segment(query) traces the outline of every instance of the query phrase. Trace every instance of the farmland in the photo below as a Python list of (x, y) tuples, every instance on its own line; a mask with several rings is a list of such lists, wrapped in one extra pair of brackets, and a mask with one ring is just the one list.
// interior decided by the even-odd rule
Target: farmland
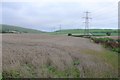
[(94, 43), (94, 42), (89, 39), (85, 38), (78, 37), (74, 37), (62, 35), (58, 35), (38, 34), (2, 34), (2, 45), (3, 43), (2, 50), (2, 60), (3, 72), (2, 74), (4, 78), (8, 77), (19, 78), (65, 78), (109, 78), (118, 77), (118, 54), (115, 52), (105, 49), (102, 45)]
[[(66, 29), (58, 30), (51, 32), (40, 31), (38, 30), (30, 29), (17, 26), (4, 24), (0, 24), (0, 33), (14, 33), (10, 31), (15, 31), (15, 33), (31, 33), (32, 35), (32, 33), (36, 34), (34, 33), (39, 34), (44, 34), (59, 35), (67, 35), (69, 33), (76, 35), (83, 35), (84, 33), (84, 29)], [(90, 29), (89, 31), (92, 35), (99, 36), (106, 36), (106, 33), (109, 32), (111, 33), (111, 36), (118, 36), (118, 35), (120, 31), (120, 28), (119, 30), (117, 29)]]
[[(118, 36), (118, 35), (120, 31), (119, 29), (90, 29), (89, 32), (93, 35), (102, 36), (106, 36), (106, 32), (110, 32), (111, 34), (111, 36)], [(50, 34), (63, 35), (67, 35), (69, 33), (77, 35), (83, 35), (84, 33), (84, 29), (62, 29), (64, 30), (60, 30), (50, 33)]]

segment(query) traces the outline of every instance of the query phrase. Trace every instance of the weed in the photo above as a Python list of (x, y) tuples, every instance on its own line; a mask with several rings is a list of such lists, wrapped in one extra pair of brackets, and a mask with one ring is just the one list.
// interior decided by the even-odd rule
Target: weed
[(79, 65), (80, 63), (80, 61), (79, 60), (75, 60), (74, 62), (73, 60), (73, 65)]
[(60, 77), (58, 78), (62, 77), (60, 78), (64, 77), (68, 77), (79, 78), (80, 76), (80, 72), (78, 68), (74, 66), (68, 69), (66, 69), (63, 71), (58, 70), (58, 69), (53, 66), (47, 66), (47, 68), (48, 72), (52, 74), (53, 75), (55, 76), (53, 77)]
[(51, 65), (47, 65), (46, 67), (48, 72), (53, 75), (55, 76), (53, 77), (60, 77), (65, 76), (61, 74), (61, 71), (58, 71), (57, 68)]
[(27, 72), (29, 72), (29, 74), (33, 77), (37, 76), (36, 75), (36, 72), (34, 71), (35, 67), (31, 64), (24, 64), (24, 68), (25, 67)]
[(79, 78), (80, 76), (80, 72), (78, 68), (74, 66), (72, 66), (72, 67), (66, 70), (66, 74), (68, 77)]
[(8, 71), (3, 71), (2, 76), (4, 78), (8, 77), (9, 78), (16, 78), (20, 77), (20, 71), (12, 70)]
[(49, 72), (52, 73), (54, 73), (56, 70), (56, 68), (52, 66), (49, 66), (47, 67)]

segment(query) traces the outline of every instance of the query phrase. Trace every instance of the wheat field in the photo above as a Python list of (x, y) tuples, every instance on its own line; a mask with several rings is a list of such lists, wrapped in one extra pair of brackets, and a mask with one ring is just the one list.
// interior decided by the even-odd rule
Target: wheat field
[(90, 40), (88, 39), (78, 37), (74, 37), (57, 35), (37, 34), (3, 34), (2, 37), (2, 64), (3, 74), (2, 72), (3, 77), (7, 78), (9, 77), (16, 78), (113, 78), (118, 76), (118, 57), (117, 53), (112, 52), (106, 49), (102, 46), (94, 43)]

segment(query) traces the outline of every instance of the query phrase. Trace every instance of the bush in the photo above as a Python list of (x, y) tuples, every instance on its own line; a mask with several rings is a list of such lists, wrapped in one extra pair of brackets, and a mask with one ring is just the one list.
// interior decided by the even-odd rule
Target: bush
[(118, 40), (120, 39), (116, 40), (109, 38), (92, 38), (92, 39), (95, 43), (99, 43), (103, 44), (106, 48), (108, 48), (113, 51), (118, 52), (120, 52), (119, 46), (120, 48), (120, 42), (119, 44), (120, 40)]
[(106, 33), (107, 36), (111, 36), (111, 33), (109, 32)]
[(72, 36), (72, 34), (70, 33), (68, 33), (68, 36)]

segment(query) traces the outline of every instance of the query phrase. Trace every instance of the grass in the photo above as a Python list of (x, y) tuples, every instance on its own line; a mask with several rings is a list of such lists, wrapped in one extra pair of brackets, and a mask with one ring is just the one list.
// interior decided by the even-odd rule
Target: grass
[[(99, 61), (100, 59), (102, 63), (103, 62), (107, 65), (111, 65), (109, 67), (113, 70), (109, 71), (106, 71), (102, 73), (94, 73), (93, 75), (97, 74), (102, 75), (100, 76), (105, 78), (106, 77), (110, 77), (108, 78), (113, 77), (114, 74), (114, 77), (117, 77), (118, 74), (117, 73), (113, 73), (113, 71), (117, 72), (118, 70), (118, 66), (119, 68), (118, 63), (118, 54), (116, 53), (117, 54), (113, 54), (115, 53), (105, 49), (104, 52), (99, 52), (95, 53), (97, 52), (93, 50), (87, 50), (82, 52), (85, 54), (94, 55)], [(93, 71), (86, 71), (91, 73)], [(93, 76), (90, 76), (90, 73), (89, 76), (91, 77)], [(103, 67), (105, 67), (104, 65)], [(97, 61), (97, 60), (96, 59), (96, 61)]]
[(117, 53), (115, 54), (112, 53), (114, 52), (106, 51), (103, 53), (101, 53), (101, 58), (102, 56), (107, 63), (108, 61), (108, 65), (110, 63), (114, 69), (118, 69), (117, 65), (118, 67), (118, 54)]
[(110, 51), (105, 49), (104, 52), (97, 52), (97, 53), (96, 55), (96, 51), (92, 50), (89, 50), (83, 51), (84, 53), (97, 56), (99, 59), (104, 60), (107, 64), (111, 64), (111, 66), (115, 69), (119, 68), (117, 67), (118, 65), (118, 54), (116, 53), (117, 54), (113, 54), (116, 52), (112, 52)]

